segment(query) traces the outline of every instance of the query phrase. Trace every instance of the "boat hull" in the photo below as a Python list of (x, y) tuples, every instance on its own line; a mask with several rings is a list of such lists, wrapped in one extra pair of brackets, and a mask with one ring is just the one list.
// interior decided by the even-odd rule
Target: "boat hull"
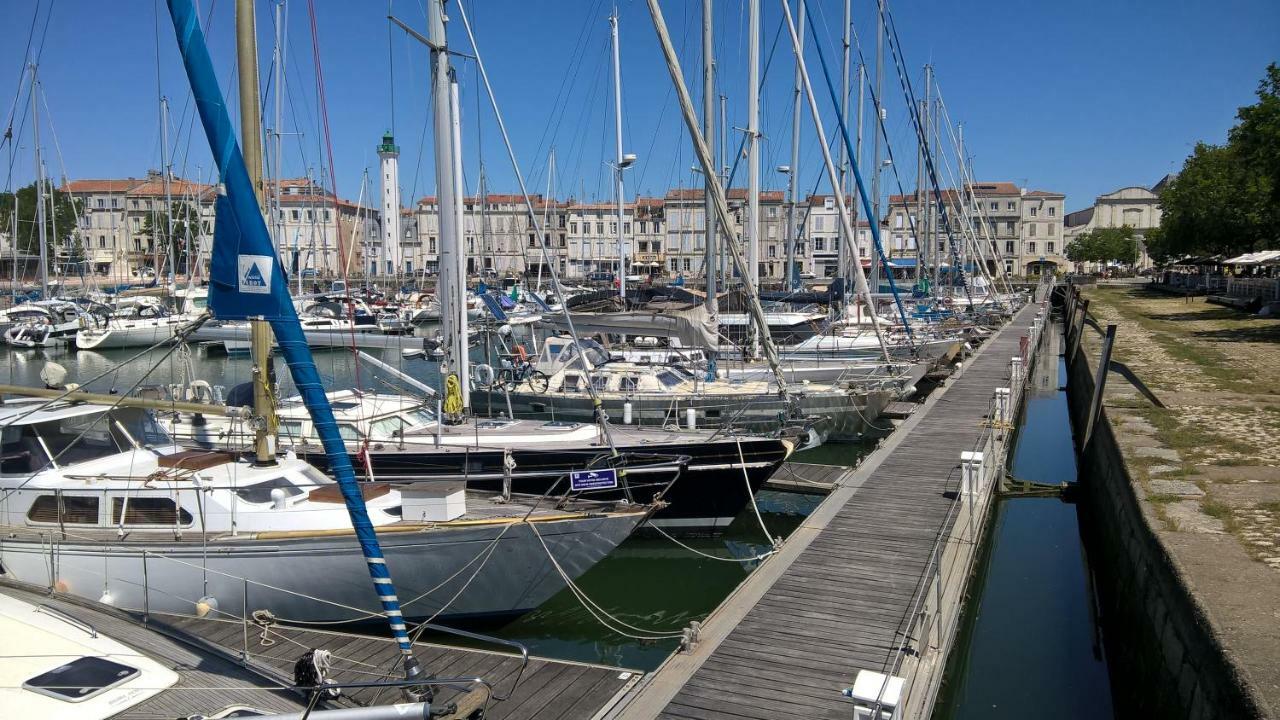
[(181, 322), (157, 322), (152, 325), (108, 328), (100, 330), (81, 330), (75, 334), (75, 344), (78, 349), (91, 350), (132, 348), (137, 347), (149, 347), (173, 339)]
[[(30, 529), (21, 528), (6, 536), (0, 547), (0, 562), (10, 577), (96, 600), (108, 593), (112, 604), (127, 609), (197, 615), (201, 597), (214, 597), (219, 612), (235, 619), (264, 608), (281, 620), (308, 622), (350, 622), (367, 620), (381, 610), (369, 584), (369, 571), (356, 538), (350, 533), (300, 538), (282, 532), (276, 538), (222, 540), (203, 547), (198, 539), (133, 543), (128, 537), (89, 542), (36, 536)], [(626, 538), (644, 518), (643, 511), (537, 522), (537, 536), (529, 523), (519, 522), (393, 532), (380, 528), (379, 539), (407, 617), (458, 619), (510, 617), (532, 610), (565, 586), (556, 564), (572, 579), (581, 575)], [(542, 540), (556, 560), (553, 564)]]
[[(797, 419), (809, 421), (824, 440), (855, 441), (874, 426), (874, 422), (895, 395), (891, 390), (806, 393), (799, 391), (790, 393), (791, 401), (772, 395), (708, 395), (692, 396), (640, 395), (628, 397), (602, 397), (603, 408), (614, 422), (624, 417), (624, 404), (630, 402), (633, 424), (642, 427), (685, 426), (690, 408), (694, 411), (696, 427), (717, 428), (729, 426), (748, 432), (771, 433), (778, 431), (785, 420)], [(517, 418), (592, 421), (595, 413), (591, 398), (585, 394), (510, 392), (511, 411)], [(473, 405), (479, 411), (490, 409), (493, 415), (507, 411), (507, 394), (501, 391), (472, 391)], [(800, 417), (792, 417), (793, 408)]]

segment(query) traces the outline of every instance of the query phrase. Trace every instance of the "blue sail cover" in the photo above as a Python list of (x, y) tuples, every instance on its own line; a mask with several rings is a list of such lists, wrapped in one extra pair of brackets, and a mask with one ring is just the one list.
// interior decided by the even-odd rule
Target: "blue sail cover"
[(414, 674), (417, 668), (397, 596), (348, 455), (311, 354), (294, 309), (259, 206), (213, 68), (212, 62), (191, 0), (168, 0), (168, 5), (197, 107), (227, 194), (217, 199), (217, 231), (214, 240), (209, 307), (219, 320), (260, 316), (270, 321), (277, 343), (324, 447), (332, 474), (338, 483), (369, 570), (374, 587), (405, 660), (406, 673)]

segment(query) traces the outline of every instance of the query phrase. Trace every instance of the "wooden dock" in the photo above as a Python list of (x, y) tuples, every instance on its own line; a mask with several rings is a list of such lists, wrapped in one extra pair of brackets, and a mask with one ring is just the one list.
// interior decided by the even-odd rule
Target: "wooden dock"
[[(526, 660), (516, 653), (416, 642), (415, 652), (427, 677), (455, 681), (435, 687), (434, 710), (456, 702), (459, 712), (445, 717), (464, 718), (483, 708), (485, 718), (515, 720), (589, 719), (605, 711), (643, 677), (643, 673), (627, 669), (533, 657)], [(275, 679), (283, 687), (293, 686), (295, 662), (311, 648), (332, 652), (330, 680), (337, 684), (401, 680), (398, 648), (392, 639), (273, 624), (267, 626), (237, 621), (152, 614), (149, 624), (187, 642), (194, 642), (233, 661), (249, 664), (256, 672)], [(374, 703), (400, 702), (398, 689), (349, 687), (335, 704), (339, 707), (357, 707)], [(473, 682), (468, 679), (482, 679), (488, 686)]]
[(764, 485), (766, 489), (784, 492), (825, 495), (833, 491), (852, 468), (844, 466), (839, 466), (794, 462), (785, 462)]
[[(858, 466), (832, 481), (833, 491), (775, 555), (762, 565), (703, 623), (699, 641), (691, 652), (675, 654), (638, 686), (609, 718), (847, 718), (854, 717), (854, 701), (842, 695), (862, 669), (905, 679), (899, 718), (925, 718), (930, 714), (958, 619), (970, 567), (978, 548), (997, 469), (1001, 470), (1022, 383), (1015, 383), (1007, 422), (989, 422), (996, 388), (1010, 387), (1011, 357), (1018, 354), (1040, 307), (1032, 303), (978, 349), (959, 372), (914, 411), (890, 437)], [(984, 465), (961, 466), (962, 452), (984, 451)]]

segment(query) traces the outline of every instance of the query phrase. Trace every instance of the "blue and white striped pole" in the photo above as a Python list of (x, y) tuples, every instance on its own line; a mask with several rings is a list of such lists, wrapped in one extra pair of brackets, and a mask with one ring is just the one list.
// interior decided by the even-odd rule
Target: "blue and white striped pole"
[[(226, 198), (218, 198), (222, 209), (213, 248), (209, 307), (217, 317), (225, 319), (261, 317), (270, 322), (283, 356), (314, 423), (328, 459), (330, 470), (338, 483), (377, 594), (403, 657), (406, 678), (413, 679), (422, 673), (413, 652), (398, 597), (331, 408), (287, 289), (287, 283), (271, 241), (215, 75), (209, 52), (191, 0), (168, 0), (168, 5), (197, 107), (226, 191)], [(258, 274), (269, 268), (268, 279), (248, 292), (236, 293), (238, 276), (247, 267), (257, 268)], [(222, 218), (234, 220), (235, 228), (223, 227)], [(231, 239), (238, 233), (238, 241), (233, 248)]]

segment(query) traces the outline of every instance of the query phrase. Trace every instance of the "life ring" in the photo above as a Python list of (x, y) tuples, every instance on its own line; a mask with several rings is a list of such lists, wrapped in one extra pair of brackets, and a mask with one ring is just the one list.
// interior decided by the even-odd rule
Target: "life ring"
[(473, 369), (473, 374), (476, 384), (484, 387), (488, 387), (493, 385), (495, 378), (495, 373), (493, 367), (487, 364), (477, 364)]
[(528, 354), (526, 348), (521, 344), (516, 344), (514, 347), (514, 354), (517, 360), (525, 364), (528, 360)]
[(950, 297), (944, 297), (941, 301), (943, 305), (949, 307), (954, 304), (954, 299)]

